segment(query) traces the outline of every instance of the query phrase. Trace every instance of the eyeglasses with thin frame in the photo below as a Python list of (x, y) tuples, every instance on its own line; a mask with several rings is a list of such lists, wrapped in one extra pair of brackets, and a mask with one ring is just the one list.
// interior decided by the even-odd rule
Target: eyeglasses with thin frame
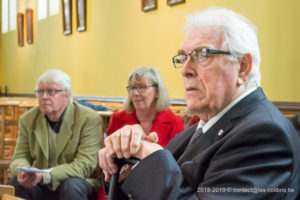
[(45, 92), (47, 96), (53, 96), (59, 92), (65, 91), (63, 90), (49, 89), (45, 90), (35, 90), (34, 92), (37, 98), (38, 97), (42, 97), (44, 94)]
[(132, 86), (128, 86), (126, 87), (129, 94), (130, 93), (134, 93), (132, 92), (136, 90), (139, 94), (140, 94), (146, 91), (148, 88), (153, 87), (157, 87), (157, 85), (155, 84), (151, 85), (142, 85)]
[(218, 50), (206, 48), (197, 48), (192, 51), (192, 52), (188, 54), (180, 53), (172, 58), (173, 62), (175, 68), (181, 68), (183, 64), (187, 61), (189, 55), (193, 62), (201, 63), (205, 61), (209, 58), (210, 55), (215, 54), (222, 54), (229, 55), (233, 54), (229, 51), (222, 50)]

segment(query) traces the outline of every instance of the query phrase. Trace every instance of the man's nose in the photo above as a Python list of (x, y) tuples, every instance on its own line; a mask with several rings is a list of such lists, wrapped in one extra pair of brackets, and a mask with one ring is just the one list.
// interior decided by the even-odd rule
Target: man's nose
[(188, 77), (193, 76), (194, 72), (192, 68), (192, 65), (193, 63), (190, 56), (188, 56), (186, 61), (182, 66), (180, 70), (181, 70), (181, 73), (183, 77)]
[(46, 91), (44, 91), (41, 96), (43, 98), (48, 98), (48, 95)]

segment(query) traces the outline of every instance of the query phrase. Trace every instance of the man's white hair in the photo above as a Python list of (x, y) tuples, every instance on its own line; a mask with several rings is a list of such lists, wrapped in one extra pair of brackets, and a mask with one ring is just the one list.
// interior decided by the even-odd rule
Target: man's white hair
[(259, 67), (260, 65), (260, 52), (257, 37), (256, 27), (245, 17), (233, 11), (224, 8), (212, 7), (202, 11), (194, 13), (190, 15), (186, 16), (186, 23), (184, 27), (188, 33), (198, 28), (204, 29), (205, 28), (212, 28), (219, 32), (223, 38), (223, 47), (224, 49), (232, 52), (232, 56), (227, 56), (228, 59), (237, 59), (242, 58), (244, 54), (249, 53), (252, 55), (252, 70), (249, 77), (247, 81), (247, 87), (259, 87), (260, 85), (261, 76)]

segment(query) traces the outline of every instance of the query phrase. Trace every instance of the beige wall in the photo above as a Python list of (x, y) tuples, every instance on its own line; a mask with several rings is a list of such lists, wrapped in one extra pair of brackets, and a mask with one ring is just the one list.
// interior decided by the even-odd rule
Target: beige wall
[(188, 0), (183, 4), (171, 7), (166, 5), (166, 0), (158, 0), (158, 10), (147, 12), (141, 12), (140, 0), (87, 0), (87, 32), (76, 32), (75, 0), (73, 0), (73, 33), (68, 36), (64, 35), (62, 29), (62, 13), (37, 22), (36, 0), (18, 0), (18, 10), (24, 12), (26, 7), (34, 8), (34, 43), (30, 45), (26, 44), (22, 47), (18, 47), (16, 30), (0, 35), (0, 84), (2, 91), (7, 84), (11, 93), (31, 93), (40, 74), (49, 68), (57, 68), (66, 72), (71, 76), (74, 95), (116, 96), (126, 96), (125, 88), (128, 74), (136, 67), (144, 65), (156, 66), (162, 74), (172, 98), (183, 98), (183, 91), (182, 82), (179, 70), (174, 69), (170, 58), (176, 54), (184, 36), (181, 30), (184, 23), (184, 15), (211, 6), (220, 6), (229, 8), (239, 12), (246, 16), (257, 26), (262, 58), (261, 68), (262, 76), (262, 86), (269, 98), (274, 101), (300, 101), (300, 85), (298, 81), (300, 73), (299, 65), (300, 59), (300, 11), (300, 1), (296, 0), (281, 1), (277, 0)]

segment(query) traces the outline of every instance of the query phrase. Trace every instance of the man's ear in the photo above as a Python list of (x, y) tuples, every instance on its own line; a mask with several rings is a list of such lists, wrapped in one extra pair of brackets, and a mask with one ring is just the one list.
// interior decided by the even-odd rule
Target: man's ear
[(237, 84), (240, 85), (244, 84), (247, 80), (250, 75), (250, 74), (252, 70), (252, 55), (249, 53), (245, 54), (244, 54), (242, 58), (240, 60), (240, 66), (238, 74), (238, 80)]

